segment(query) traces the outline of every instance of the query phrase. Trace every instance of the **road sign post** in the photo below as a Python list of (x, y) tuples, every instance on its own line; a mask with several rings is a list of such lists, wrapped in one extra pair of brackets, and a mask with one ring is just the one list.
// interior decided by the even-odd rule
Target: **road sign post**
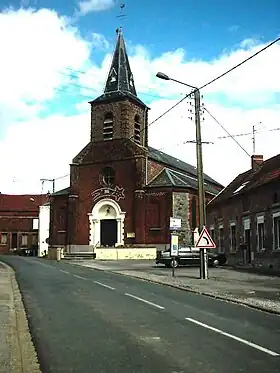
[(174, 232), (172, 232), (171, 235), (171, 249), (170, 253), (172, 260), (172, 277), (175, 277), (175, 259), (178, 255), (179, 248), (178, 241), (178, 234)]
[(172, 262), (171, 261), (172, 269), (172, 277), (175, 277), (175, 258), (178, 256), (179, 252), (179, 241), (178, 232), (181, 228), (181, 219), (179, 218), (170, 217), (170, 227), (169, 227), (171, 232), (170, 239), (170, 254)]
[(202, 252), (201, 253), (202, 255), (200, 256), (201, 260), (201, 266), (203, 266), (203, 270), (205, 274), (205, 279), (208, 279), (208, 266), (207, 249), (213, 249), (217, 248), (213, 240), (206, 227), (204, 226), (201, 232), (198, 240), (195, 246), (198, 248), (200, 248)]

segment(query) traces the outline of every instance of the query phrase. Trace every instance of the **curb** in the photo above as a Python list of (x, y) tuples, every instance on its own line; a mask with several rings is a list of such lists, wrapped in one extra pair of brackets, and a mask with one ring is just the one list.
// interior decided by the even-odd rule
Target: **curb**
[(9, 274), (12, 293), (11, 322), (11, 350), (10, 373), (42, 373), (39, 364), (37, 355), (30, 332), (21, 293), (17, 282), (14, 269), (0, 260), (1, 265), (5, 267)]
[(113, 270), (104, 269), (92, 267), (82, 266), (78, 264), (73, 264), (71, 265), (92, 269), (109, 273), (113, 273), (117, 275), (124, 276), (152, 283), (166, 286), (170, 287), (184, 291), (187, 291), (192, 293), (197, 294), (221, 301), (225, 301), (229, 303), (232, 303), (248, 307), (252, 309), (280, 316), (280, 311), (265, 308), (261, 306), (253, 305), (244, 301), (241, 301), (235, 298), (231, 298), (206, 292), (180, 286), (181, 285), (170, 284), (157, 280), (153, 280), (128, 274), (117, 272)]

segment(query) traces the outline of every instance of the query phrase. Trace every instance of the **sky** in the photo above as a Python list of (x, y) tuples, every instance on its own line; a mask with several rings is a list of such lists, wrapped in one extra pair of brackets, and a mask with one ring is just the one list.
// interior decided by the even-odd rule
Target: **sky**
[[(280, 36), (280, 0), (213, 1), (165, 0), (120, 1), (112, 0), (63, 0), (59, 2), (52, 0), (0, 0), (0, 159), (1, 169), (0, 192), (11, 194), (38, 193), (50, 191), (53, 185), (47, 181), (43, 184), (40, 180), (56, 178), (56, 190), (69, 186), (69, 165), (77, 153), (90, 141), (90, 106), (87, 102), (102, 94), (116, 40), (116, 28), (122, 26), (138, 95), (149, 107), (149, 122), (152, 122), (190, 91), (188, 87), (156, 78), (156, 72), (161, 71), (173, 78), (195, 86), (201, 86), (253, 54)], [(279, 154), (280, 126), (280, 41), (251, 60), (201, 91), (204, 110), (201, 110), (204, 172), (225, 186), (240, 173), (250, 168), (253, 149), (252, 131), (255, 127), (255, 151), (266, 159)], [(149, 144), (196, 167), (194, 111), (193, 99), (184, 101), (149, 127)], [(229, 132), (235, 138), (227, 137)], [(121, 3), (126, 5), (121, 11)]]

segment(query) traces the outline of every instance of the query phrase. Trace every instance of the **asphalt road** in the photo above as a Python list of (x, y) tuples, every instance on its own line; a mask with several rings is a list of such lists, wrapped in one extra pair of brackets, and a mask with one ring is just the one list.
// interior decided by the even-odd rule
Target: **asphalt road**
[(273, 373), (280, 372), (280, 317), (198, 295), (114, 274), (77, 266), (63, 262), (59, 263), (35, 258), (9, 257), (0, 258), (15, 268), (27, 311), (30, 325), (43, 372), (60, 373), (104, 373), (199, 373), (231, 373), (244, 372)]

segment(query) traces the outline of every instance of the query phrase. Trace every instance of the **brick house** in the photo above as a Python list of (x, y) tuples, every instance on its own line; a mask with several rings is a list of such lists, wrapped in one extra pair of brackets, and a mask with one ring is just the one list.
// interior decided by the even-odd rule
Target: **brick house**
[[(207, 223), (212, 236), (215, 240), (220, 251), (225, 250), (229, 255), (229, 263), (238, 264), (253, 264), (257, 266), (264, 266), (272, 268), (280, 268), (280, 154), (263, 162), (263, 156), (257, 155), (253, 155), (251, 159), (251, 168), (247, 171), (239, 175), (219, 194), (207, 205)], [(243, 249), (239, 246), (243, 244)]]
[[(137, 96), (122, 33), (118, 30), (116, 47), (103, 94), (91, 102), (91, 137), (89, 142), (73, 160), (70, 166), (70, 187), (51, 195), (50, 226), (50, 246), (63, 245), (73, 252), (79, 249), (86, 251), (93, 246), (134, 246), (148, 245), (159, 246), (169, 244), (169, 220), (171, 216), (183, 219), (180, 237), (181, 244), (189, 244), (192, 240), (192, 232), (197, 225), (197, 213), (198, 209), (196, 168), (149, 146), (148, 141), (148, 108)], [(208, 202), (224, 187), (209, 176), (205, 175), (205, 191)]]
[(0, 253), (8, 253), (16, 249), (33, 249), (37, 250), (38, 246), (38, 233), (39, 211), (39, 206), (47, 201), (47, 197), (44, 195), (9, 195), (0, 193)]

